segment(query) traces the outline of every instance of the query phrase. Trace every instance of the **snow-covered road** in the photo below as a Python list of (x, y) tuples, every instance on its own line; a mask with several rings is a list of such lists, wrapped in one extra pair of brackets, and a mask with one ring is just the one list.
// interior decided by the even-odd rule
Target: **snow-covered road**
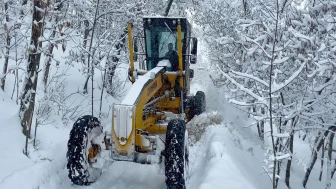
[[(195, 67), (195, 77), (192, 83), (192, 94), (198, 90), (202, 90), (206, 93), (207, 101), (207, 111), (209, 115), (216, 110), (224, 119), (222, 123), (218, 124), (208, 122), (204, 133), (199, 141), (190, 147), (190, 177), (187, 183), (187, 187), (191, 189), (220, 189), (224, 188), (237, 189), (243, 188), (258, 189), (270, 188), (269, 181), (266, 175), (262, 174), (262, 157), (257, 157), (254, 155), (263, 153), (253, 153), (261, 149), (261, 143), (254, 136), (250, 129), (242, 128), (249, 123), (245, 115), (231, 107), (224, 98), (220, 91), (213, 86), (208, 75), (209, 70), (202, 69), (202, 67)], [(158, 173), (156, 165), (143, 165), (134, 163), (122, 162), (115, 162), (105, 170), (97, 182), (89, 186), (80, 187), (73, 185), (67, 177), (66, 160), (65, 156), (67, 139), (70, 128), (56, 128), (51, 126), (47, 126), (39, 128), (40, 138), (44, 143), (40, 145), (39, 158), (31, 153), (31, 159), (27, 159), (20, 151), (23, 148), (24, 140), (21, 135), (16, 113), (9, 115), (11, 111), (2, 112), (0, 121), (9, 123), (0, 127), (1, 149), (7, 149), (7, 153), (0, 154), (0, 168), (8, 168), (6, 171), (0, 170), (0, 189), (20, 189), (22, 188), (57, 189), (61, 188), (66, 189), (87, 189), (91, 188), (108, 189), (127, 189), (134, 188), (138, 189), (157, 188), (165, 188), (164, 175)], [(195, 122), (205, 122), (209, 116), (206, 113), (196, 118)], [(8, 136), (15, 133), (16, 139), (12, 143), (8, 144), (2, 141), (12, 141)], [(3, 105), (11, 107), (18, 107), (14, 105), (9, 105), (2, 101)]]

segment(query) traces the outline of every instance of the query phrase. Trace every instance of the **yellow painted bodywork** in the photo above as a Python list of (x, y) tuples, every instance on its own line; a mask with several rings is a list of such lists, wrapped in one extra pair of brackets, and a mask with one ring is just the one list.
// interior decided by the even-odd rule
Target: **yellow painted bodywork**
[[(147, 152), (153, 150), (146, 146), (141, 146), (147, 139), (141, 136), (144, 132), (152, 135), (161, 134), (165, 134), (167, 129), (165, 125), (157, 124), (158, 120), (165, 119), (165, 115), (157, 114), (149, 114), (148, 117), (144, 117), (144, 108), (147, 103), (156, 98), (161, 97), (165, 94), (166, 90), (170, 93), (174, 93), (174, 88), (177, 77), (179, 77), (179, 81), (181, 90), (184, 88), (185, 76), (183, 76), (182, 47), (182, 43), (181, 26), (182, 25), (178, 24), (177, 29), (178, 33), (177, 37), (178, 41), (178, 45), (179, 67), (178, 74), (158, 73), (152, 81), (145, 85), (141, 92), (137, 102), (134, 107), (134, 112), (132, 120), (132, 130), (130, 135), (125, 145), (121, 145), (113, 128), (114, 124), (112, 118), (112, 128), (113, 144), (119, 154), (125, 156), (130, 155), (137, 149), (138, 152)], [(177, 114), (181, 113), (181, 97), (168, 98), (170, 97), (164, 97), (152, 105), (157, 111), (161, 112), (165, 111), (170, 112)], [(134, 64), (133, 57), (133, 46), (132, 39), (131, 26), (129, 23), (128, 28), (128, 33), (130, 57), (130, 68), (129, 73), (132, 79), (133, 77)]]
[[(178, 47), (179, 67), (179, 72), (180, 76), (182, 76), (183, 67), (182, 54), (182, 41), (181, 26), (179, 23), (177, 26), (177, 38), (178, 42), (177, 40)], [(183, 77), (180, 78), (180, 86), (182, 90), (184, 88), (183, 81)]]
[[(130, 58), (129, 56), (130, 61), (130, 65), (129, 72), (132, 73), (133, 73), (134, 67), (134, 60), (133, 43), (132, 29), (132, 25), (133, 24), (129, 23), (127, 28), (128, 30), (128, 42), (129, 48)], [(134, 79), (133, 74), (129, 74), (131, 75), (131, 82), (134, 83), (135, 81), (135, 77)]]
[[(127, 138), (127, 140), (126, 144), (123, 145), (119, 143), (119, 139), (116, 134), (115, 132), (114, 125), (114, 118), (113, 120), (114, 115), (114, 111), (113, 109), (112, 116), (112, 144), (116, 149), (119, 154), (123, 156), (129, 156), (133, 153), (134, 149), (135, 139), (135, 127), (134, 129), (135, 123), (135, 119), (132, 119), (132, 130), (129, 136), (129, 138)], [(135, 112), (134, 109), (133, 112)]]

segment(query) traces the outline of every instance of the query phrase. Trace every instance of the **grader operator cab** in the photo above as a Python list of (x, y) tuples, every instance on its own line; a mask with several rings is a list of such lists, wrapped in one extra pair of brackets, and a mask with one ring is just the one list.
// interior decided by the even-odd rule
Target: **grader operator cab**
[[(188, 143), (186, 125), (193, 117), (205, 111), (205, 95), (201, 90), (194, 95), (190, 95), (190, 82), (193, 72), (190, 68), (190, 63), (196, 63), (197, 47), (197, 39), (191, 37), (191, 26), (186, 18), (143, 17), (144, 37), (132, 37), (132, 24), (128, 24), (128, 40), (130, 55), (129, 77), (133, 84), (129, 92), (121, 103), (113, 105), (112, 116), (112, 126), (110, 134), (103, 134), (103, 130), (98, 119), (91, 116), (84, 116), (78, 119), (71, 130), (67, 153), (69, 177), (74, 184), (81, 185), (88, 185), (96, 180), (100, 174), (107, 158), (114, 161), (127, 161), (148, 164), (162, 164), (165, 170), (167, 188), (185, 188), (185, 181), (188, 168)], [(143, 52), (139, 52), (140, 45), (138, 38), (145, 42)], [(133, 62), (140, 56), (144, 56), (143, 63)]]

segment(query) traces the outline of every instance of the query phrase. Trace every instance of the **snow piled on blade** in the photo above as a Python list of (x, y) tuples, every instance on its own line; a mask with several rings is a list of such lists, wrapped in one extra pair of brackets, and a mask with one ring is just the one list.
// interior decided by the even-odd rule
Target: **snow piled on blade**
[(211, 125), (206, 128), (204, 133), (200, 140), (193, 145), (190, 149), (190, 157), (191, 177), (186, 188), (211, 189), (221, 189), (225, 188), (236, 189), (266, 189), (271, 187), (265, 175), (261, 175), (261, 163), (256, 160), (260, 157), (256, 157), (254, 153), (262, 150), (260, 147), (241, 138), (239, 134), (232, 129), (232, 125), (224, 121), (223, 123), (215, 125)]
[(189, 123), (188, 121), (187, 128), (189, 136), (190, 143), (189, 144), (191, 145), (197, 142), (201, 137), (205, 131), (207, 127), (208, 127), (211, 125), (215, 125), (219, 124), (223, 121), (223, 117), (216, 111), (215, 111), (208, 113), (204, 113), (194, 117)]

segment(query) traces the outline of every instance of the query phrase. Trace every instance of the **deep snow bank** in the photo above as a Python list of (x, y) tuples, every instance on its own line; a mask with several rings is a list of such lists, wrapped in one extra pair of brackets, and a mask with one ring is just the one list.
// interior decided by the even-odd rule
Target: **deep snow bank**
[(255, 152), (262, 151), (261, 147), (247, 141), (234, 130), (230, 124), (225, 121), (218, 124), (209, 125), (203, 124), (213, 119), (213, 115), (205, 113), (195, 118), (193, 122), (197, 122), (197, 125), (203, 125), (207, 127), (200, 140), (191, 147), (190, 159), (191, 175), (188, 185), (191, 188), (208, 189), (206, 188), (217, 189), (227, 188), (236, 189), (265, 189), (272, 186), (266, 183), (269, 181), (266, 175), (263, 176), (261, 167), (262, 163), (259, 158), (255, 156)]

